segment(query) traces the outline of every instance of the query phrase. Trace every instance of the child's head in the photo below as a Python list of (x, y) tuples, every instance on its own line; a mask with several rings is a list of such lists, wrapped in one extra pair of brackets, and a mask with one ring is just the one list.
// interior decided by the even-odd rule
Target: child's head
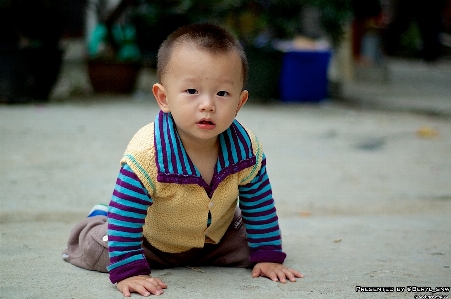
[(157, 73), (159, 82), (163, 82), (168, 70), (169, 63), (174, 50), (182, 46), (190, 45), (213, 54), (222, 54), (226, 52), (236, 52), (239, 56), (241, 60), (242, 74), (242, 78), (243, 88), (247, 80), (248, 72), (248, 62), (244, 51), (238, 40), (228, 31), (218, 26), (210, 24), (191, 24), (180, 28), (169, 35), (159, 48), (157, 59)]
[(180, 28), (169, 36), (160, 48), (158, 56), (158, 74), (160, 82), (153, 85), (153, 93), (162, 111), (171, 114), (176, 124), (179, 135), (183, 142), (189, 138), (197, 144), (208, 140), (215, 141), (218, 135), (225, 131), (232, 123), (238, 112), (248, 99), (248, 91), (243, 89), (247, 74), (247, 61), (243, 50), (237, 39), (225, 30), (217, 26), (208, 24), (195, 24)]

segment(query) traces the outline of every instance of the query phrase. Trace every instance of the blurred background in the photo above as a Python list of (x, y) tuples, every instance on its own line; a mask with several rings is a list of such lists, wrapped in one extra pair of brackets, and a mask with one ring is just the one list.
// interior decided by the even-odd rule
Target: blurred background
[(88, 96), (98, 94), (123, 94), (148, 95), (155, 81), (155, 58), (159, 45), (169, 33), (182, 25), (195, 22), (211, 22), (225, 26), (237, 35), (246, 50), (250, 66), (248, 89), (252, 98), (260, 101), (307, 102), (319, 102), (325, 99), (343, 97), (343, 85), (349, 82), (374, 82), (385, 84), (390, 83), (390, 59), (395, 58), (417, 61), (432, 66), (442, 61), (451, 61), (451, 0), (231, 0), (206, 1), (199, 0), (0, 0), (0, 103), (13, 103), (62, 101), (74, 96)]

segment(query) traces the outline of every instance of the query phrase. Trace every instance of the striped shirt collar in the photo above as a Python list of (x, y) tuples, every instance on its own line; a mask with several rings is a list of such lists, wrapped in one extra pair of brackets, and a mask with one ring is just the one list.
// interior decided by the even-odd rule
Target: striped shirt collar
[(253, 152), (251, 140), (243, 126), (236, 119), (229, 128), (218, 136), (220, 144), (219, 155), (212, 181), (210, 186), (207, 185), (187, 154), (183, 146), (176, 129), (174, 121), (171, 114), (160, 111), (155, 120), (154, 138), (156, 153), (156, 162), (158, 170), (158, 175), (157, 179), (159, 182), (185, 184), (197, 184), (212, 192), (227, 176), (238, 172), (255, 164), (256, 158)]

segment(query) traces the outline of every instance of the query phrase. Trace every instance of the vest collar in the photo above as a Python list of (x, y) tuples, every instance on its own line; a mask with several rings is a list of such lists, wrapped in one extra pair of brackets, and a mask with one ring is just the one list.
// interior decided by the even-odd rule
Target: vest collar
[(207, 185), (187, 154), (184, 148), (176, 129), (175, 123), (171, 114), (160, 111), (155, 120), (154, 125), (154, 141), (156, 152), (156, 163), (158, 171), (157, 181), (165, 183), (192, 184), (197, 184), (212, 192), (227, 176), (238, 172), (255, 164), (256, 158), (253, 152), (251, 140), (243, 126), (236, 119), (229, 128), (218, 136), (220, 144), (219, 155), (212, 181), (210, 186)]

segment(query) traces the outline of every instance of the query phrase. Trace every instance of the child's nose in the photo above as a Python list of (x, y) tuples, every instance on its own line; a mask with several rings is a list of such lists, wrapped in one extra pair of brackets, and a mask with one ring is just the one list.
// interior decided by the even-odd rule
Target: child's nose
[(206, 96), (202, 97), (200, 105), (200, 110), (203, 111), (213, 111), (215, 110), (215, 106), (213, 97), (209, 95), (204, 95)]

